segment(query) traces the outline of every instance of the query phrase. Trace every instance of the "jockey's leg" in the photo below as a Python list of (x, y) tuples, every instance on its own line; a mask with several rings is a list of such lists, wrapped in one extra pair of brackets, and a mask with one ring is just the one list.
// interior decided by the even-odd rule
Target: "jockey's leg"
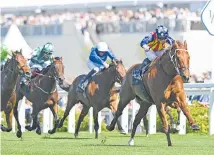
[(91, 70), (86, 76), (82, 78), (78, 86), (79, 89), (80, 87), (81, 91), (84, 91), (85, 87), (87, 83), (87, 81), (90, 77), (98, 72), (102, 69), (102, 66), (94, 63), (92, 61), (88, 60), (87, 64), (89, 69)]
[(99, 71), (96, 67), (95, 69), (92, 69), (87, 75), (82, 78), (78, 86), (78, 88), (79, 88), (83, 91), (84, 91), (86, 84), (87, 81), (91, 76)]
[(150, 50), (146, 52), (145, 53), (147, 57), (146, 60), (145, 58), (142, 64), (142, 75), (146, 72), (149, 66), (149, 64), (157, 57), (156, 53), (158, 53), (153, 51), (154, 50)]
[(164, 49), (162, 50), (161, 50), (157, 52), (155, 52), (156, 57), (161, 56), (162, 56), (165, 51)]
[(151, 62), (147, 57), (146, 60), (145, 58), (141, 66), (142, 70), (142, 74), (144, 74), (146, 70), (147, 70), (149, 65)]

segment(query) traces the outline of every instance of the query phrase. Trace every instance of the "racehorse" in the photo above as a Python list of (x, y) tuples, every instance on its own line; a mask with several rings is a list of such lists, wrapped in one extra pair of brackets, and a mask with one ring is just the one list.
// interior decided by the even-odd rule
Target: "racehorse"
[(105, 69), (93, 76), (88, 84), (88, 85), (83, 93), (77, 91), (77, 87), (80, 81), (85, 75), (81, 75), (79, 76), (75, 79), (70, 87), (68, 94), (68, 101), (64, 115), (59, 124), (59, 128), (62, 127), (63, 123), (65, 119), (69, 114), (69, 112), (74, 105), (80, 102), (83, 106), (83, 108), (79, 117), (79, 118), (75, 132), (75, 137), (77, 137), (81, 123), (88, 112), (90, 107), (93, 107), (94, 126), (95, 134), (95, 138), (98, 138), (98, 131), (99, 127), (98, 120), (98, 112), (104, 108), (105, 107), (112, 108), (109, 102), (111, 90), (115, 82), (121, 83), (126, 73), (126, 71), (122, 63), (122, 61), (116, 61), (118, 62), (113, 61), (110, 65), (108, 69)]
[(166, 116), (166, 106), (172, 106), (172, 102), (176, 107), (179, 107), (187, 118), (193, 130), (199, 130), (199, 128), (193, 120), (188, 108), (186, 104), (186, 95), (184, 89), (183, 82), (187, 82), (190, 76), (189, 65), (190, 56), (187, 50), (187, 44), (185, 40), (183, 45), (180, 41), (176, 41), (172, 48), (167, 50), (162, 56), (156, 59), (151, 63), (150, 68), (146, 71), (141, 80), (136, 79), (134, 75), (140, 70), (141, 64), (137, 64), (132, 67), (128, 70), (124, 80), (121, 87), (120, 94), (120, 99), (117, 111), (114, 118), (109, 126), (105, 127), (110, 131), (114, 130), (115, 125), (118, 118), (122, 113), (123, 110), (128, 103), (135, 98), (138, 102), (140, 104), (140, 108), (135, 118), (131, 135), (131, 139), (129, 141), (129, 145), (134, 145), (134, 137), (136, 130), (137, 126), (141, 120), (146, 114), (149, 108), (152, 104), (156, 105), (158, 113), (162, 121), (163, 125), (163, 130), (167, 138), (168, 146), (172, 146), (170, 135), (170, 128), (167, 121)]
[[(22, 54), (22, 50), (19, 51), (12, 52), (12, 58), (7, 60), (7, 61), (3, 68), (2, 66), (1, 77), (1, 111), (4, 111), (6, 116), (6, 120), (7, 122), (8, 128), (7, 128), (2, 125), (1, 126), (1, 130), (3, 131), (10, 132), (12, 129), (12, 118), (14, 103), (14, 97), (11, 97), (12, 94), (15, 90), (15, 86), (17, 79), (18, 75), (20, 75), (24, 76), (30, 73), (30, 69), (27, 65), (27, 61), (26, 60)], [(10, 102), (9, 100), (10, 98)]]
[(52, 64), (48, 67), (45, 69), (33, 79), (32, 80), (30, 86), (30, 92), (28, 86), (22, 86), (18, 83), (17, 82), (16, 95), (16, 101), (14, 109), (14, 116), (16, 120), (18, 130), (16, 134), (19, 139), (22, 135), (21, 126), (18, 119), (18, 113), (17, 108), (19, 100), (20, 100), (25, 96), (32, 104), (33, 109), (32, 116), (33, 121), (32, 126), (26, 126), (25, 128), (30, 131), (36, 129), (36, 134), (41, 134), (41, 130), (40, 127), (38, 119), (37, 121), (37, 116), (40, 111), (46, 108), (50, 108), (54, 117), (54, 123), (55, 121), (54, 127), (53, 129), (48, 131), (50, 133), (54, 133), (56, 130), (59, 120), (58, 121), (57, 109), (58, 93), (56, 87), (56, 82), (64, 79), (64, 68), (62, 60), (62, 58), (56, 57), (55, 57)]

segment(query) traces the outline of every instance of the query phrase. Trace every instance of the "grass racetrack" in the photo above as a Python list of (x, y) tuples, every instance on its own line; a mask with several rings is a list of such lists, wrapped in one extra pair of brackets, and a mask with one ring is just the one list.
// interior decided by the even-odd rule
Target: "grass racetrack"
[(128, 142), (130, 135), (121, 135), (117, 132), (104, 132), (99, 135), (99, 139), (94, 139), (94, 134), (90, 134), (87, 132), (79, 132), (79, 138), (75, 139), (73, 134), (65, 133), (57, 133), (51, 136), (43, 134), (40, 136), (33, 132), (27, 132), (23, 133), (23, 140), (17, 138), (14, 133), (5, 133), (1, 132), (1, 154), (4, 155), (214, 155), (214, 136), (210, 136), (207, 134), (196, 134), (198, 133), (183, 135), (171, 134), (172, 147), (168, 147), (165, 135), (160, 133), (146, 137), (144, 133), (140, 134), (136, 134), (135, 141), (135, 146), (128, 146)]

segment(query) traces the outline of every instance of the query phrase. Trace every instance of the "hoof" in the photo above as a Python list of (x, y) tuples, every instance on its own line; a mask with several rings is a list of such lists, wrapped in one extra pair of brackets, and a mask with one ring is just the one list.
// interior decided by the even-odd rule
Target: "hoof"
[(193, 125), (192, 128), (192, 130), (200, 130), (199, 126), (197, 125)]
[(146, 134), (146, 137), (149, 137), (149, 134)]
[(171, 147), (172, 146), (171, 142), (169, 145), (168, 143), (168, 147)]
[(113, 131), (115, 129), (111, 127), (112, 126), (107, 125), (106, 128), (108, 131)]
[(29, 131), (32, 131), (32, 127), (31, 129), (30, 125), (26, 126), (25, 125), (25, 129)]
[(12, 130), (12, 128), (7, 128), (6, 132), (11, 132)]
[(78, 134), (76, 133), (74, 134), (75, 138), (78, 138)]
[(36, 129), (36, 133), (39, 135), (41, 135), (41, 130), (40, 129)]
[(1, 127), (1, 131), (6, 132), (7, 130), (7, 128), (2, 125)]
[(120, 130), (120, 134), (126, 135), (126, 132), (124, 130)]
[(131, 146), (134, 146), (134, 139), (130, 139), (128, 143), (130, 147)]
[(20, 137), (21, 139), (22, 133), (21, 131), (17, 131), (16, 135), (19, 139)]
[(48, 133), (50, 134), (54, 134), (56, 132), (53, 130), (49, 130)]

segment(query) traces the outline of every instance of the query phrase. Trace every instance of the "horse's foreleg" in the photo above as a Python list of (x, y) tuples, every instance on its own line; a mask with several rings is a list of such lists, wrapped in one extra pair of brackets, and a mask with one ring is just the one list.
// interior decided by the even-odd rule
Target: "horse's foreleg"
[(98, 118), (98, 112), (94, 107), (93, 110), (94, 123), (95, 137), (95, 139), (98, 139), (98, 131), (99, 127)]
[(167, 138), (168, 146), (172, 146), (170, 135), (170, 127), (168, 126), (168, 122), (167, 121), (165, 107), (166, 105), (163, 103), (162, 102), (160, 106), (157, 106), (157, 110), (159, 115), (161, 119), (162, 120), (164, 133), (165, 133)]
[(12, 107), (7, 107), (7, 109), (5, 111), (6, 119), (8, 127), (7, 129), (6, 127), (6, 132), (10, 132), (12, 129), (12, 123), (13, 111)]
[(59, 118), (57, 114), (58, 109), (57, 104), (52, 105), (54, 106), (50, 106), (50, 110), (51, 110), (54, 117), (54, 128), (53, 129), (48, 131), (49, 134), (52, 134), (56, 132), (56, 128), (58, 127), (59, 122)]
[(108, 126), (107, 124), (106, 128), (107, 130), (112, 131), (114, 130), (116, 124), (118, 119), (122, 114), (123, 110), (126, 106), (131, 100), (131, 99), (128, 100), (120, 99), (118, 106), (118, 108), (116, 112), (115, 113), (113, 120), (112, 120), (110, 125)]
[(78, 137), (78, 133), (80, 128), (81, 123), (84, 119), (84, 118), (88, 113), (90, 107), (86, 106), (83, 104), (83, 108), (79, 117), (77, 125), (74, 136), (75, 136), (76, 139)]
[(134, 138), (136, 131), (137, 127), (140, 123), (142, 118), (145, 117), (146, 117), (146, 115), (150, 106), (149, 103), (142, 102), (144, 103), (140, 104), (140, 108), (137, 114), (136, 115), (135, 119), (133, 123), (133, 127), (130, 140), (129, 141), (129, 145), (132, 146), (134, 145)]
[[(122, 127), (120, 120), (118, 118), (117, 123), (118, 130), (119, 130), (121, 134), (126, 134), (126, 133)], [(115, 112), (112, 112), (112, 115), (115, 116)]]
[(188, 120), (188, 121), (191, 126), (193, 130), (197, 130), (201, 129), (199, 127), (194, 121), (187, 106), (186, 101), (186, 96), (184, 91), (180, 91), (180, 92), (176, 94), (176, 98), (179, 105), (182, 111)]
[(17, 110), (18, 106), (18, 104), (19, 100), (24, 96), (21, 96), (17, 97), (17, 99), (15, 105), (13, 109), (15, 119), (17, 123), (17, 130), (18, 128), (16, 135), (19, 139), (22, 135), (21, 127), (18, 117), (18, 108)]

